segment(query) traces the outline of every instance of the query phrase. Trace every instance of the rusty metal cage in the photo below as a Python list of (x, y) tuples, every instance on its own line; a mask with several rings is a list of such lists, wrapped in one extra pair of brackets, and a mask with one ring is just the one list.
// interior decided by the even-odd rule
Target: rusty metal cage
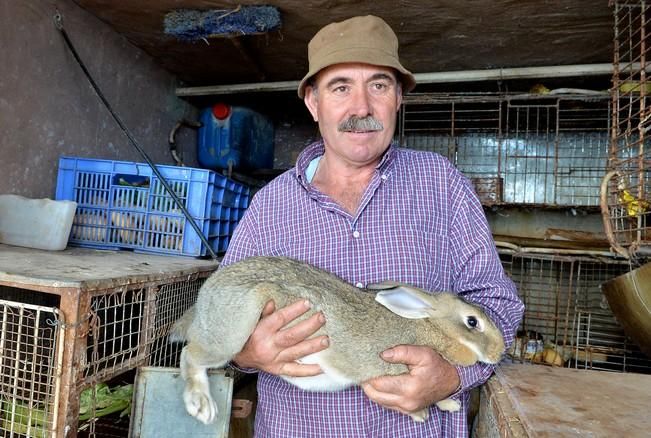
[(628, 263), (621, 260), (572, 255), (572, 256), (524, 253), (500, 249), (500, 254), (504, 268), (517, 285), (519, 293), (525, 304), (525, 313), (517, 339), (508, 354), (513, 360), (544, 363), (568, 367), (626, 372), (630, 371), (651, 373), (651, 362), (624, 333), (623, 329), (616, 321), (600, 288), (602, 283), (630, 270)]
[(170, 343), (167, 336), (173, 323), (182, 316), (184, 312), (192, 306), (196, 300), (199, 289), (205, 280), (205, 277), (194, 281), (170, 283), (161, 286), (157, 294), (156, 307), (156, 316), (154, 320), (153, 330), (148, 352), (147, 365), (165, 367), (179, 367), (180, 355), (183, 345), (182, 343)]
[(586, 311), (578, 310), (575, 316), (574, 327), (576, 339), (574, 354), (576, 359), (573, 363), (574, 368), (613, 371), (645, 373), (651, 373), (651, 360), (642, 353), (637, 345), (624, 334), (619, 324), (610, 311)]
[[(0, 272), (0, 291), (4, 299), (0, 303), (0, 438), (26, 436), (43, 437), (76, 436), (80, 425), (85, 428), (84, 435), (96, 436), (95, 424), (98, 420), (92, 407), (89, 420), (80, 421), (80, 395), (89, 389), (92, 398), (97, 397), (94, 388), (98, 383), (121, 379), (130, 371), (141, 365), (177, 366), (182, 344), (168, 344), (167, 336), (171, 326), (195, 301), (201, 286), (217, 265), (200, 260), (195, 269), (190, 261), (171, 260), (165, 266), (141, 259), (151, 256), (138, 255), (139, 264), (146, 266), (139, 276), (120, 276), (121, 272), (108, 279), (99, 277), (76, 285), (60, 281), (41, 281), (40, 277), (20, 278)], [(186, 265), (165, 271), (176, 263)], [(133, 262), (125, 256), (125, 266)], [(83, 266), (86, 276), (94, 277)], [(166, 257), (155, 257), (156, 262)], [(106, 263), (107, 257), (100, 259)]]
[(614, 249), (626, 257), (651, 255), (651, 148), (648, 131), (651, 126), (651, 83), (647, 78), (649, 67), (649, 33), (651, 29), (651, 5), (644, 1), (614, 0), (614, 71), (611, 91), (613, 117), (608, 164), (609, 171), (604, 178), (601, 190), (601, 206), (606, 232)]
[[(58, 388), (57, 370), (61, 367), (63, 347), (60, 327), (63, 321), (59, 312), (56, 308), (0, 300), (0, 328), (0, 431), (3, 437), (23, 435), (34, 437), (49, 437), (54, 427), (53, 420), (56, 416)], [(40, 409), (32, 409), (37, 404)]]
[(174, 366), (178, 364), (181, 346), (167, 342), (167, 334), (173, 322), (181, 316), (195, 301), (200, 287), (205, 278), (158, 285), (148, 288), (129, 290), (105, 291), (92, 298), (88, 322), (88, 338), (86, 359), (82, 367), (84, 378), (77, 383), (82, 386), (101, 381), (142, 364), (166, 366)]
[(559, 89), (543, 94), (447, 93), (416, 93), (405, 96), (400, 114), (399, 131), (401, 144), (409, 148), (434, 151), (443, 155), (473, 181), (483, 205), (508, 204), (561, 207), (569, 206), (598, 207), (600, 182), (605, 170), (608, 153), (611, 99), (608, 93), (572, 90)]

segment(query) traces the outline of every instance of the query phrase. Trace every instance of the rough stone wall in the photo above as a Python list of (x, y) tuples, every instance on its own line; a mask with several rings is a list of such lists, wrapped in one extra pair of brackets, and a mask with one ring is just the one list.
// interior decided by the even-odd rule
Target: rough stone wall
[[(155, 163), (172, 164), (167, 138), (176, 121), (183, 117), (196, 118), (196, 108), (175, 96), (175, 78), (156, 64), (150, 56), (134, 46), (108, 26), (69, 0), (11, 0), (0, 2), (0, 141), (0, 193), (12, 193), (34, 198), (54, 198), (59, 155), (90, 157), (117, 160), (144, 161), (128, 141), (94, 92), (54, 24), (53, 17), (57, 9), (63, 16), (64, 27), (82, 59), (112, 106)], [(189, 165), (196, 165), (195, 132), (186, 129), (177, 136), (177, 144)]]

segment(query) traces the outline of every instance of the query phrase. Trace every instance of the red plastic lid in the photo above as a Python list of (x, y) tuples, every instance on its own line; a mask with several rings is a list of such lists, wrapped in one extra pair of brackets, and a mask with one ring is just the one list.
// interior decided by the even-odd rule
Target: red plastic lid
[(231, 108), (229, 105), (222, 103), (216, 103), (212, 108), (212, 112), (215, 117), (220, 120), (224, 120), (225, 119), (229, 116), (231, 112)]

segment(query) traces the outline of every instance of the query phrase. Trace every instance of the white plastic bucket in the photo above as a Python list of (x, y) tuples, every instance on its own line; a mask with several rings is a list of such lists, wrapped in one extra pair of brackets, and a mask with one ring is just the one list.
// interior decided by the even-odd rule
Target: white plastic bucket
[(0, 196), (0, 243), (47, 250), (62, 250), (66, 248), (74, 217), (77, 203), (73, 201), (55, 201), (48, 199), (32, 199), (17, 195), (7, 194)]

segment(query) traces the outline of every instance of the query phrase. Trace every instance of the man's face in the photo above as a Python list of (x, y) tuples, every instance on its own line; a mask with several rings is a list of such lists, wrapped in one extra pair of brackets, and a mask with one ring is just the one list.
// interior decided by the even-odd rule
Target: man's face
[[(325, 143), (326, 153), (331, 154), (349, 166), (359, 167), (376, 162), (388, 147), (393, 137), (396, 124), (396, 115), (401, 103), (401, 90), (398, 84), (394, 70), (389, 68), (357, 63), (336, 64), (322, 70), (317, 74), (314, 87), (307, 86), (304, 100), (313, 117), (319, 124), (319, 128)], [(370, 116), (366, 123), (356, 124), (351, 122), (347, 128), (340, 127), (352, 117), (365, 118)]]

